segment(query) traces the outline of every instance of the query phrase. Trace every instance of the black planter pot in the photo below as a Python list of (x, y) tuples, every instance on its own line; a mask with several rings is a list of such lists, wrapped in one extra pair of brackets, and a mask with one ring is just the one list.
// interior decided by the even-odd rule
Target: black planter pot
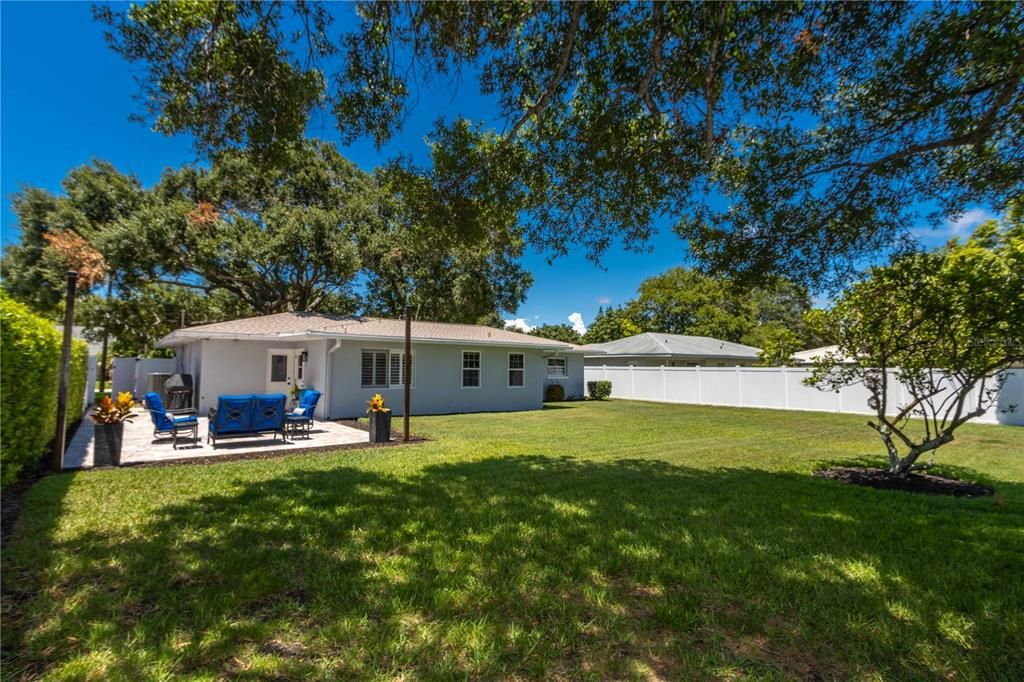
[(369, 431), (369, 441), (373, 443), (378, 443), (389, 442), (391, 437), (391, 412), (376, 411), (368, 413)]
[(112, 424), (94, 424), (94, 466), (98, 467), (105, 466), (119, 466), (122, 446), (124, 423), (120, 422)]

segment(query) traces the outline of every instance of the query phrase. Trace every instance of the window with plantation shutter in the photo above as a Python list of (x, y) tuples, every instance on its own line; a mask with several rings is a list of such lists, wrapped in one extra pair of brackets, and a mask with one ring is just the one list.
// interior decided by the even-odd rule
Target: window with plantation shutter
[[(404, 385), (404, 374), (403, 370), (404, 360), (404, 351), (399, 352), (391, 352), (390, 357), (390, 385), (400, 387)], [(415, 370), (416, 366), (415, 357), (415, 353), (410, 355), (410, 383), (411, 387), (415, 387)]]
[(361, 385), (364, 387), (387, 387), (388, 383), (387, 371), (388, 369), (388, 351), (382, 350), (362, 350), (361, 377)]

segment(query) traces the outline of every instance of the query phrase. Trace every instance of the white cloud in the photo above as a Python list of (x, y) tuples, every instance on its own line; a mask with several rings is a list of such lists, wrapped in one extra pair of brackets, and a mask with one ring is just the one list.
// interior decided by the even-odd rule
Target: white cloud
[(574, 312), (569, 315), (567, 319), (571, 323), (574, 330), (581, 335), (586, 333), (587, 329), (582, 316), (579, 312)]
[(504, 320), (506, 330), (507, 329), (514, 329), (526, 333), (530, 332), (534, 327), (529, 324), (524, 318), (517, 318), (516, 319)]
[(915, 228), (912, 232), (918, 238), (944, 241), (954, 238), (969, 236), (979, 225), (989, 220), (998, 219), (999, 216), (984, 208), (976, 207), (967, 210), (960, 216), (954, 219), (946, 219), (942, 225), (936, 228), (926, 227)]
[(606, 296), (605, 296), (597, 298), (597, 303), (600, 305), (607, 305), (611, 303), (611, 298)]

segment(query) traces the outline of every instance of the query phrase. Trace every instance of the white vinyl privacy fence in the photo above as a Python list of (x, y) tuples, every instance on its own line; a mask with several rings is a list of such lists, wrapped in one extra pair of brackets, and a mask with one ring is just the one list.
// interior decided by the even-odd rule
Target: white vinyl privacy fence
[[(846, 387), (837, 392), (823, 391), (804, 385), (803, 380), (810, 375), (810, 369), (779, 367), (630, 367), (586, 366), (585, 381), (607, 380), (612, 382), (612, 398), (618, 398), (676, 403), (866, 414), (874, 413), (866, 404), (871, 393), (861, 384)], [(998, 400), (977, 422), (1024, 425), (1024, 370), (1010, 370)], [(904, 386), (892, 379), (888, 404), (895, 406), (906, 404), (909, 395)], [(1010, 405), (1017, 405), (1016, 412), (1007, 412)]]
[(170, 374), (176, 372), (176, 360), (172, 358), (114, 358), (112, 362), (112, 378), (111, 385), (114, 397), (121, 392), (132, 392), (139, 400), (147, 391), (147, 376), (152, 373), (165, 373)]

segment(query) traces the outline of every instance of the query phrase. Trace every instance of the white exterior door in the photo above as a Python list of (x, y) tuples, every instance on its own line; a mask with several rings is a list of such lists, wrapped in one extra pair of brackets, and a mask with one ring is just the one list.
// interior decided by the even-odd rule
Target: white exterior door
[(280, 393), (288, 395), (294, 380), (295, 364), (295, 351), (291, 349), (269, 349), (267, 353), (267, 393)]

